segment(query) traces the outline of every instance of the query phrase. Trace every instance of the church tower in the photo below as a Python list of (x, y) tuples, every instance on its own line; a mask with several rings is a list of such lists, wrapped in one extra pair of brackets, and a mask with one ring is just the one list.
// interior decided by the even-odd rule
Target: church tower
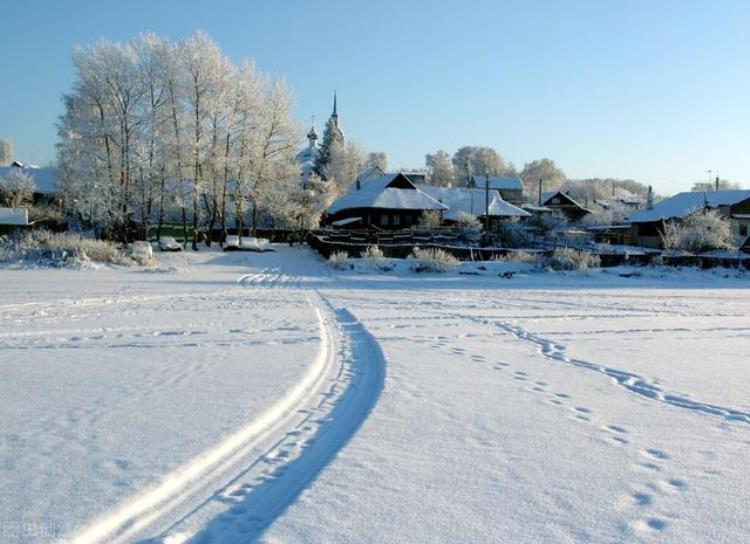
[(344, 135), (339, 123), (339, 117), (337, 111), (337, 94), (334, 90), (333, 110), (329, 121), (331, 126), (333, 139), (338, 141), (339, 144), (343, 146), (344, 142)]

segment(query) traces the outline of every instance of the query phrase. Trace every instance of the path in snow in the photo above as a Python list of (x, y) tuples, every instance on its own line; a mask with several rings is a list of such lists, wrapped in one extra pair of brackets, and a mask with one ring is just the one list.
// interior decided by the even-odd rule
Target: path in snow
[(721, 417), (726, 420), (750, 423), (750, 413), (731, 408), (693, 400), (674, 393), (665, 393), (661, 387), (634, 373), (570, 357), (565, 354), (566, 346), (531, 333), (522, 327), (506, 322), (478, 318), (471, 316), (460, 316), (478, 321), (482, 323), (496, 326), (512, 334), (520, 340), (531, 342), (539, 347), (540, 352), (548, 359), (601, 374), (611, 378), (619, 385), (630, 391), (646, 398), (674, 406)]
[[(168, 542), (206, 539), (229, 543), (258, 537), (317, 476), (358, 429), (376, 402), (384, 384), (385, 362), (377, 342), (347, 309), (333, 307), (318, 292), (310, 295), (310, 303), (318, 317), (320, 332), (320, 348), (315, 360), (302, 380), (269, 410), (210, 450), (193, 459), (162, 479), (156, 487), (130, 500), (97, 520), (66, 542), (79, 543), (116, 542)], [(296, 278), (263, 269), (260, 273), (239, 277), (238, 284), (256, 289), (298, 287), (299, 282)]]

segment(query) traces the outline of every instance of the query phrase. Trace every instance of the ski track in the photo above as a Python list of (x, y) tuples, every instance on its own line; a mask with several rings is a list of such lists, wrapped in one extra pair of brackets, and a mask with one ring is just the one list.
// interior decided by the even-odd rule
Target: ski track
[[(158, 485), (105, 514), (71, 538), (65, 538), (61, 542), (75, 544), (136, 541), (146, 543), (205, 541), (230, 543), (256, 540), (292, 504), (303, 490), (310, 485), (358, 430), (376, 403), (384, 386), (385, 360), (378, 343), (353, 314), (344, 308), (336, 308), (317, 291), (308, 298), (318, 318), (321, 342), (316, 358), (301, 381), (270, 409), (211, 449), (186, 463), (162, 479)], [(261, 273), (242, 276), (236, 282), (243, 287), (267, 289), (298, 288), (300, 280), (265, 268)], [(207, 506), (215, 506), (217, 502), (230, 508), (210, 519), (196, 534), (182, 532), (181, 526)]]
[(506, 322), (466, 315), (455, 316), (467, 319), (486, 325), (492, 325), (512, 334), (520, 340), (534, 344), (547, 359), (604, 375), (613, 379), (615, 383), (625, 389), (642, 397), (676, 407), (695, 411), (722, 418), (728, 421), (735, 421), (750, 423), (750, 413), (727, 407), (693, 400), (678, 394), (665, 392), (658, 385), (635, 373), (610, 367), (580, 359), (568, 357), (566, 353), (567, 347), (561, 344), (534, 334), (519, 326)]

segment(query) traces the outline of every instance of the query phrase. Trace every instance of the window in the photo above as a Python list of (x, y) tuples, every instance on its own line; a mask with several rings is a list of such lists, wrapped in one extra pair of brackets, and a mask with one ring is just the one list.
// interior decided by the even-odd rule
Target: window
[(388, 224), (388, 220), (389, 216), (386, 214), (382, 214), (381, 213), (379, 222), (381, 226), (387, 226)]
[(399, 226), (401, 223), (401, 216), (397, 215), (394, 215), (393, 218), (392, 224), (395, 226)]
[(740, 223), (739, 226), (739, 235), (742, 236), (748, 236), (748, 225), (745, 223)]

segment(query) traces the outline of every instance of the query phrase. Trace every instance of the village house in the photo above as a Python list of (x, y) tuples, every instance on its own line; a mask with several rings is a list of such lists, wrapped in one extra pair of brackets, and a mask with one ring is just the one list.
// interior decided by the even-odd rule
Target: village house
[(472, 176), (469, 184), (470, 188), (484, 189), (488, 186), (490, 191), (494, 191), (500, 194), (502, 199), (514, 205), (519, 206), (524, 203), (524, 188), (521, 178), (514, 176), (479, 176)]
[(446, 224), (452, 224), (457, 222), (463, 214), (475, 216), (481, 219), (488, 215), (491, 229), (501, 222), (517, 220), (532, 216), (528, 212), (504, 200), (497, 190), (487, 193), (485, 189), (481, 189), (462, 187), (440, 187), (425, 185), (418, 185), (418, 188), (440, 202), (448, 206), (448, 210), (444, 212), (443, 219)]
[(540, 206), (551, 210), (553, 214), (557, 214), (565, 218), (568, 222), (573, 223), (578, 221), (586, 215), (592, 212), (578, 202), (566, 192), (560, 191), (542, 193)]
[(19, 161), (14, 161), (8, 166), (0, 166), (0, 192), (2, 189), (2, 181), (15, 172), (20, 172), (29, 176), (35, 187), (33, 195), (33, 200), (34, 204), (47, 203), (54, 203), (59, 197), (59, 192), (57, 172), (56, 168), (46, 167), (40, 167), (23, 163)]
[(627, 219), (630, 223), (634, 240), (639, 245), (646, 247), (662, 247), (661, 237), (666, 222), (672, 220), (678, 221), (697, 211), (705, 209), (716, 209), (725, 217), (730, 220), (732, 231), (735, 235), (738, 244), (742, 244), (748, 237), (750, 229), (750, 190), (729, 190), (727, 191), (701, 192), (683, 192), (661, 201), (649, 209), (642, 210), (631, 215)]
[(418, 224), (424, 212), (433, 211), (441, 215), (449, 208), (421, 190), (405, 175), (399, 172), (387, 174), (365, 181), (359, 178), (352, 184), (345, 194), (332, 203), (327, 212), (323, 222), (332, 226), (352, 228), (363, 227), (375, 227), (387, 230), (406, 228)]

